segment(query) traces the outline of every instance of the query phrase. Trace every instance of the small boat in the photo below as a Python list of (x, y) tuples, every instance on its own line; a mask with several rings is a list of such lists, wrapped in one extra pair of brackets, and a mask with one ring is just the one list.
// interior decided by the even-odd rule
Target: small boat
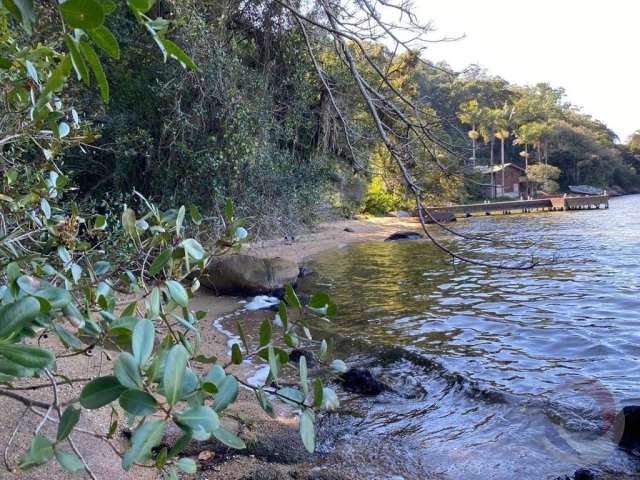
[(568, 189), (572, 193), (583, 195), (601, 195), (605, 191), (601, 188), (587, 185), (580, 185), (578, 186), (569, 186)]

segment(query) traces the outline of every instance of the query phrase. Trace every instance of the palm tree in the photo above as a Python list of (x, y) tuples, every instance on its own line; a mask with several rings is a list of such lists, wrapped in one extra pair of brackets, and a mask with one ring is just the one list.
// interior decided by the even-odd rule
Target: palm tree
[[(528, 123), (519, 126), (516, 132), (516, 139), (513, 144), (523, 145), (525, 150), (520, 152), (520, 156), (524, 158), (525, 164), (525, 172), (527, 172), (529, 165), (529, 156), (530, 156), (528, 148), (530, 143), (532, 143), (532, 124)], [(527, 181), (527, 190), (525, 193), (525, 199), (529, 199), (529, 186)]]
[(472, 140), (472, 153), (471, 162), (472, 166), (475, 166), (476, 160), (476, 141), (479, 136), (477, 129), (477, 127), (482, 117), (482, 112), (476, 99), (462, 103), (460, 106), (460, 110), (457, 115), (460, 121), (464, 124), (470, 125), (471, 129), (468, 133), (469, 138)]
[(500, 110), (496, 109), (484, 108), (481, 111), (479, 124), (480, 130), (480, 134), (482, 137), (485, 144), (490, 144), (490, 161), (489, 161), (491, 181), (491, 194), (492, 198), (496, 198), (496, 193), (493, 169), (494, 163), (494, 151), (495, 135), (500, 114)]
[(525, 172), (528, 167), (528, 162), (529, 156), (528, 146), (532, 143), (531, 130), (531, 124), (525, 123), (517, 128), (516, 134), (516, 138), (513, 144), (524, 145), (524, 152), (520, 152), (520, 156), (525, 159)]
[(497, 128), (494, 136), (499, 139), (501, 143), (501, 165), (502, 187), (503, 196), (505, 189), (505, 141), (510, 137), (510, 131), (514, 109), (506, 103), (505, 103), (497, 123)]

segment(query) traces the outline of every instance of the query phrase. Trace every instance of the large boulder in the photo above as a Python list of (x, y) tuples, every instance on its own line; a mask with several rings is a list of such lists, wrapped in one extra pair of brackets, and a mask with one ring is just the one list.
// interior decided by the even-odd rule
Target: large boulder
[(618, 444), (621, 447), (628, 450), (634, 450), (640, 448), (640, 406), (634, 405), (630, 406), (625, 406), (619, 413), (616, 418), (614, 425), (614, 439)]
[(210, 264), (206, 270), (199, 278), (202, 285), (215, 291), (220, 294), (243, 295), (276, 294), (282, 290), (285, 284), (295, 284), (299, 274), (299, 267), (296, 263), (279, 257), (273, 258), (261, 258), (240, 254), (235, 254), (221, 257)]
[(409, 231), (403, 231), (397, 232), (392, 234), (384, 240), (387, 241), (391, 241), (412, 240), (420, 240), (424, 238), (423, 235), (417, 232)]
[(339, 378), (345, 389), (354, 393), (372, 396), (378, 395), (386, 391), (391, 391), (390, 387), (373, 376), (370, 370), (365, 368), (351, 368), (346, 372), (341, 374)]

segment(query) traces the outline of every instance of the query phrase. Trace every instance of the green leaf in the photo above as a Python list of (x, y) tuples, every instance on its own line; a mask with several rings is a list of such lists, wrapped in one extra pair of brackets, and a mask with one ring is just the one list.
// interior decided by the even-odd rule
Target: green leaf
[(177, 215), (175, 224), (176, 226), (176, 234), (179, 238), (181, 235), (182, 225), (185, 217), (186, 211), (185, 207), (183, 204), (179, 209)]
[(303, 355), (301, 355), (299, 361), (299, 367), (300, 385), (305, 397), (308, 393), (308, 373), (306, 357)]
[(192, 222), (196, 225), (200, 225), (202, 222), (202, 217), (197, 206), (192, 204), (189, 208), (189, 211)]
[(40, 202), (40, 207), (46, 219), (50, 219), (51, 215), (51, 208), (49, 202), (44, 198), (42, 198)]
[(247, 340), (246, 335), (242, 326), (239, 321), (236, 321), (238, 332), (239, 335), (245, 350), (248, 354), (249, 350), (249, 349)]
[(0, 307), (0, 338), (5, 338), (19, 331), (36, 317), (40, 312), (40, 303), (34, 297), (25, 297), (13, 303)]
[(319, 409), (322, 405), (323, 401), (323, 387), (322, 382), (320, 378), (316, 378), (313, 384), (313, 388), (314, 406)]
[(3, 0), (3, 4), (14, 17), (22, 22), (23, 27), (30, 35), (32, 32), (32, 24), (36, 21), (33, 0)]
[(154, 397), (147, 393), (136, 389), (131, 389), (123, 392), (119, 398), (119, 404), (125, 411), (135, 416), (143, 416), (152, 415), (157, 409), (158, 404)]
[(246, 448), (245, 443), (238, 437), (234, 434), (221, 427), (212, 432), (215, 438), (224, 444), (232, 448), (237, 449), (242, 449)]
[(237, 379), (232, 375), (228, 375), (217, 385), (218, 389), (218, 393), (215, 395), (212, 407), (216, 412), (223, 411), (227, 406), (234, 402), (237, 397), (239, 389)]
[(286, 305), (284, 301), (280, 301), (278, 307), (278, 314), (283, 325), (283, 328), (284, 332), (288, 332), (289, 330), (288, 314)]
[(36, 109), (43, 107), (49, 100), (49, 95), (62, 89), (69, 74), (70, 73), (72, 64), (69, 56), (64, 55), (61, 61), (51, 75), (41, 93), (36, 104)]
[[(298, 390), (290, 387), (286, 387), (278, 390), (277, 392), (279, 397), (286, 402), (295, 405), (297, 405), (304, 402), (305, 398), (303, 394)], [(291, 402), (287, 402), (288, 399)]]
[(181, 242), (181, 244), (187, 254), (192, 258), (197, 261), (203, 260), (206, 254), (205, 250), (203, 248), (200, 243), (193, 239), (186, 239)]
[(25, 470), (34, 466), (40, 465), (47, 462), (52, 458), (54, 453), (53, 448), (53, 444), (51, 441), (44, 437), (36, 435), (32, 439), (29, 452), (21, 460), (18, 466), (19, 470)]
[(279, 361), (272, 346), (268, 347), (268, 360), (270, 368), (270, 372), (271, 378), (275, 381), (277, 380), (279, 372)]
[(83, 348), (83, 344), (80, 340), (58, 324), (54, 324), (53, 327), (55, 332), (58, 336), (62, 343), (69, 348), (76, 350), (80, 350)]
[(155, 337), (155, 331), (153, 323), (147, 319), (141, 319), (136, 325), (133, 331), (132, 338), (132, 349), (134, 357), (139, 366), (145, 363), (151, 355), (153, 350)]
[(60, 442), (66, 439), (71, 433), (78, 422), (80, 418), (80, 410), (71, 405), (65, 409), (60, 419), (58, 426), (56, 438), (57, 442)]
[(159, 287), (154, 287), (151, 292), (149, 299), (149, 308), (147, 314), (149, 316), (152, 318), (156, 318), (160, 315), (161, 307), (161, 293)]
[(0, 374), (7, 376), (21, 378), (28, 378), (33, 377), (36, 373), (35, 369), (26, 368), (21, 366), (0, 357)]
[(198, 68), (189, 56), (179, 47), (175, 43), (170, 40), (160, 36), (158, 36), (158, 41), (161, 43), (165, 50), (167, 55), (175, 59), (180, 62), (183, 67), (192, 71), (198, 70)]
[(231, 350), (231, 353), (232, 363), (238, 365), (242, 363), (242, 354), (239, 347), (237, 343), (233, 343)]
[(173, 253), (173, 249), (174, 248), (170, 247), (166, 249), (156, 257), (149, 268), (149, 275), (153, 276), (157, 275), (164, 267), (167, 263), (172, 257)]
[(266, 394), (262, 388), (257, 388), (259, 389), (255, 390), (256, 397), (261, 408), (270, 416), (275, 417), (275, 413), (273, 407)]
[(96, 378), (87, 384), (82, 390), (80, 397), (80, 402), (83, 407), (87, 409), (96, 409), (108, 404), (117, 399), (127, 388), (122, 386), (115, 376), (105, 376)]
[(67, 0), (58, 7), (65, 22), (72, 27), (81, 29), (87, 31), (99, 27), (104, 21), (104, 12), (100, 4), (95, 0)]
[(226, 374), (223, 368), (219, 365), (214, 365), (210, 370), (205, 378), (206, 380), (211, 382), (218, 388), (222, 382), (226, 378)]
[(163, 378), (163, 388), (165, 397), (170, 405), (175, 405), (180, 398), (188, 359), (188, 351), (181, 345), (175, 345), (170, 350), (167, 356)]
[(51, 308), (63, 308), (72, 302), (71, 296), (67, 290), (60, 288), (47, 285), (33, 293), (34, 296), (40, 299), (44, 299), (50, 304)]
[(297, 308), (301, 308), (301, 303), (299, 299), (291, 285), (288, 284), (284, 286), (285, 292), (285, 298), (290, 307)]
[(179, 305), (183, 307), (187, 307), (189, 298), (187, 292), (182, 285), (178, 282), (174, 280), (167, 280), (166, 284), (170, 297)]
[(320, 361), (324, 361), (327, 359), (328, 353), (328, 345), (325, 339), (324, 338), (321, 342), (320, 349), (318, 357)]
[(17, 364), (26, 367), (39, 369), (52, 367), (54, 363), (55, 358), (52, 352), (42, 348), (19, 344), (4, 345), (0, 343), (0, 355)]
[(299, 427), (299, 431), (304, 445), (306, 449), (309, 453), (313, 453), (315, 449), (315, 433), (314, 426), (313, 413), (309, 410), (305, 410), (300, 414)]
[(136, 10), (141, 13), (147, 13), (155, 3), (155, 0), (128, 0), (127, 2), (130, 7)]
[(139, 365), (135, 358), (129, 352), (121, 352), (113, 363), (113, 372), (120, 384), (130, 389), (140, 388), (142, 385), (142, 378), (139, 369)]
[(111, 264), (109, 262), (105, 261), (99, 261), (94, 264), (94, 270), (96, 274), (96, 275), (101, 276), (107, 273), (108, 273), (111, 268)]
[(117, 7), (116, 3), (111, 0), (101, 0), (101, 5), (105, 15), (108, 15), (114, 12), (117, 8)]
[(122, 464), (124, 469), (128, 471), (133, 463), (142, 461), (148, 458), (151, 454), (151, 450), (159, 444), (162, 438), (166, 423), (164, 420), (155, 420), (144, 423), (136, 429), (132, 436), (130, 449), (126, 451), (123, 457)]
[(272, 331), (272, 327), (271, 323), (269, 319), (265, 319), (261, 324), (259, 330), (259, 342), (261, 347), (266, 346), (271, 341)]
[(64, 451), (65, 450), (56, 449), (54, 453), (57, 461), (63, 468), (67, 470), (72, 472), (76, 472), (84, 469), (84, 465), (80, 458), (74, 454)]
[(319, 315), (324, 315), (329, 317), (333, 317), (337, 312), (337, 306), (326, 293), (319, 292), (313, 295), (308, 303), (308, 307), (315, 313)]
[(87, 31), (88, 34), (97, 45), (110, 57), (114, 59), (119, 59), (120, 55), (120, 50), (118, 42), (116, 38), (109, 29), (108, 30), (104, 25)]
[(220, 427), (220, 424), (218, 416), (216, 412), (207, 406), (197, 406), (184, 411), (175, 413), (174, 416), (175, 421), (181, 425), (185, 426), (194, 431), (202, 430), (203, 432), (211, 433), (215, 430)]
[(65, 42), (69, 51), (74, 69), (79, 79), (83, 81), (87, 86), (90, 86), (90, 80), (91, 80), (88, 68), (80, 52), (78, 44), (69, 34), (65, 34)]
[(195, 474), (197, 470), (197, 464), (193, 459), (185, 457), (178, 460), (176, 465), (179, 469), (185, 473), (190, 474)]
[(86, 41), (82, 40), (80, 43), (80, 51), (91, 68), (93, 72), (100, 90), (101, 96), (105, 103), (109, 103), (109, 85), (101, 63), (99, 58), (95, 51)]

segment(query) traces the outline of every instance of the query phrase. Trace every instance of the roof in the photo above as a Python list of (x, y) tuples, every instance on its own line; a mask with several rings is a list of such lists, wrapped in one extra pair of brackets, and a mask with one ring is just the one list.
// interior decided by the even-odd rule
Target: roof
[[(485, 174), (496, 173), (502, 171), (503, 166), (499, 164), (492, 166), (482, 165), (474, 166), (474, 170), (481, 174)], [(523, 172), (526, 171), (521, 167), (512, 163), (504, 163), (504, 168), (512, 167), (519, 170)]]

